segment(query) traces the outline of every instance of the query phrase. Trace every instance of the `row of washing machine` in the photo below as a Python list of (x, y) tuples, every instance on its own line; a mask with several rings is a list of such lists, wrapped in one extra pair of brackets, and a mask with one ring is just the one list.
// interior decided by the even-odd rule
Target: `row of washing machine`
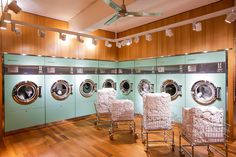
[(5, 131), (7, 132), (19, 129), (62, 120), (92, 114), (95, 112), (93, 104), (96, 100), (96, 90), (104, 87), (117, 89), (118, 99), (129, 99), (135, 101), (135, 109), (136, 113), (142, 113), (142, 95), (148, 92), (167, 92), (171, 94), (172, 98), (171, 106), (174, 120), (181, 123), (182, 111), (182, 107), (191, 107), (197, 105), (205, 105), (203, 106), (213, 105), (219, 108), (226, 109), (226, 53), (225, 51), (211, 53), (190, 55), (131, 61), (116, 62), (87, 60), (79, 60), (56, 58), (13, 55), (4, 55), (4, 62), (5, 73), (4, 80), (5, 121)]

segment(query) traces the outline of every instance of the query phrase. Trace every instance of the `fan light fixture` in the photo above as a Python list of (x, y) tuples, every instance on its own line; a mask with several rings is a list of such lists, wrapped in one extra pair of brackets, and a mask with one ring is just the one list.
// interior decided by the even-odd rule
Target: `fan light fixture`
[(233, 10), (228, 14), (227, 15), (227, 16), (225, 20), (225, 22), (230, 23), (234, 22), (236, 19), (236, 11), (234, 10)]
[(105, 41), (105, 46), (111, 48), (112, 46), (112, 45), (109, 41)]
[(42, 38), (44, 38), (46, 35), (45, 31), (39, 29), (38, 32), (38, 36)]
[(152, 41), (152, 35), (150, 34), (146, 34), (145, 37), (146, 40), (148, 41)]
[(165, 35), (168, 37), (172, 37), (174, 35), (172, 30), (170, 29), (166, 29), (165, 31)]
[(194, 32), (195, 31), (198, 32), (202, 30), (202, 26), (201, 22), (195, 22), (192, 24), (192, 28)]
[(59, 34), (59, 39), (62, 39), (60, 40), (65, 41), (66, 39), (66, 34), (60, 33)]
[(77, 41), (81, 43), (84, 43), (84, 41), (79, 34), (77, 37)]

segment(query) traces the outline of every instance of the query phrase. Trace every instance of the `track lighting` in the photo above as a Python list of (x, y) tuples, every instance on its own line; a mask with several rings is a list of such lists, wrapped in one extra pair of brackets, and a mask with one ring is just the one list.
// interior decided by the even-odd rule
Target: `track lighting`
[(111, 48), (112, 46), (112, 45), (109, 41), (105, 41), (105, 46)]
[(0, 29), (2, 30), (6, 30), (7, 28), (7, 23), (3, 21), (0, 21)]
[(135, 38), (134, 36), (134, 41), (135, 43), (139, 43), (140, 39), (139, 35), (138, 37), (137, 35)]
[(84, 41), (79, 34), (77, 37), (77, 41), (81, 43), (84, 43)]
[(126, 42), (126, 46), (128, 46), (132, 44), (132, 39), (127, 39)]
[(120, 44), (122, 43), (117, 41), (116, 43), (116, 47), (121, 48), (122, 45)]
[(16, 28), (16, 27), (15, 23), (12, 23), (11, 26), (11, 30), (16, 33), (17, 36), (21, 35), (21, 32), (19, 28)]
[(170, 29), (166, 29), (165, 31), (165, 35), (168, 37), (172, 37), (173, 35), (173, 31)]
[(195, 22), (192, 24), (192, 28), (194, 32), (195, 31), (198, 32), (202, 30), (202, 26), (201, 22)]
[(21, 10), (21, 8), (17, 5), (17, 1), (15, 0), (14, 0), (6, 7), (11, 10), (15, 13), (18, 14)]
[(42, 38), (44, 38), (46, 35), (45, 31), (39, 29), (38, 32), (38, 36)]
[(97, 45), (97, 41), (94, 37), (92, 40), (92, 44), (95, 45)]
[(60, 40), (65, 41), (66, 39), (66, 34), (60, 33), (59, 34), (59, 39), (62, 39)]
[(2, 12), (2, 15), (1, 20), (7, 23), (10, 23), (11, 21), (11, 14), (7, 12)]
[(152, 41), (152, 35), (150, 34), (146, 34), (145, 37), (146, 40), (148, 41)]
[(230, 23), (234, 22), (236, 19), (236, 11), (234, 10), (233, 10), (228, 14), (227, 15), (227, 16), (225, 20), (225, 22)]

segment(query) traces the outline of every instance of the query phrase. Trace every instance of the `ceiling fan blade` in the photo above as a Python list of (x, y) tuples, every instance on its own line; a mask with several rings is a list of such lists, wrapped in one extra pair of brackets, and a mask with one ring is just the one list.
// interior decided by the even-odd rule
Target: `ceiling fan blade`
[(140, 12), (127, 12), (127, 16), (133, 16), (137, 17), (148, 16), (160, 16), (163, 14), (159, 13), (154, 13)]
[(112, 18), (105, 22), (105, 25), (109, 25), (119, 19), (121, 17), (117, 14), (112, 17)]
[(103, 0), (103, 2), (104, 2), (108, 5), (114, 9), (118, 12), (122, 10), (122, 8), (114, 2), (111, 0)]

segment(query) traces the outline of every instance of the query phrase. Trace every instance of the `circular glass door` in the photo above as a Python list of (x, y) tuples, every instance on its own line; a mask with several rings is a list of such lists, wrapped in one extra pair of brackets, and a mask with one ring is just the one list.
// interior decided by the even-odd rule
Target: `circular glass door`
[(80, 88), (80, 92), (82, 96), (87, 97), (91, 97), (96, 89), (96, 85), (92, 80), (88, 79), (87, 79), (81, 83)]
[(175, 81), (171, 80), (167, 80), (165, 81), (164, 81), (162, 85), (161, 90), (163, 92), (169, 93), (171, 96), (171, 100), (175, 100), (180, 94), (181, 96), (181, 85), (178, 85)]
[(72, 94), (72, 86), (68, 84), (68, 82), (64, 80), (59, 80), (53, 84), (51, 88), (51, 95), (52, 95), (54, 99), (59, 100), (64, 100), (69, 97), (70, 94)]
[(37, 86), (34, 82), (28, 81), (22, 81), (15, 85), (12, 91), (12, 96), (15, 102), (22, 105), (28, 105), (32, 103), (39, 97), (41, 97), (41, 86)]
[(123, 80), (120, 84), (120, 90), (121, 90), (123, 94), (128, 95), (132, 90), (132, 84), (128, 81), (130, 80)]
[(214, 84), (208, 81), (202, 80), (200, 80), (193, 84), (191, 91), (193, 99), (198, 103), (202, 105), (209, 105), (213, 103), (217, 98), (217, 89)]
[(112, 79), (108, 79), (104, 81), (106, 82), (103, 83), (103, 88), (114, 88), (115, 90), (115, 83)]
[(144, 79), (140, 81), (138, 85), (138, 90), (140, 95), (142, 96), (147, 93), (151, 93), (152, 91), (152, 86), (151, 82), (145, 79)]

